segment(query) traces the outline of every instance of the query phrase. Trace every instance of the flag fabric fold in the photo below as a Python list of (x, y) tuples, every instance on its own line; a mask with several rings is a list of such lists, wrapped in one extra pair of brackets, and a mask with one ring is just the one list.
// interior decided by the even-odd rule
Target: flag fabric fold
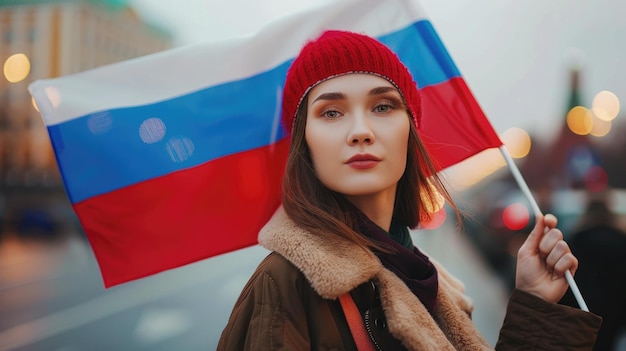
[(109, 287), (255, 244), (258, 231), (280, 204), (280, 185), (289, 143), (280, 124), (281, 89), (290, 63), (304, 43), (326, 29), (341, 29), (364, 33), (376, 37), (395, 51), (412, 73), (423, 95), (423, 124), (420, 133), (441, 170), (485, 149), (502, 145), (424, 12), (415, 0), (342, 0), (279, 21), (250, 37), (219, 43), (208, 43), (179, 48), (59, 78), (35, 81), (29, 88), (46, 123), (67, 193), (97, 259), (105, 286)]

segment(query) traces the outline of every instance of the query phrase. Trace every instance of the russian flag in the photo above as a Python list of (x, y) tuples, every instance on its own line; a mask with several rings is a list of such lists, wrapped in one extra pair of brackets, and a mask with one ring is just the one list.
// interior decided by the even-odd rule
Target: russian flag
[(395, 51), (412, 72), (422, 92), (424, 110), (421, 134), (438, 165), (443, 169), (485, 149), (502, 145), (421, 7), (412, 0), (341, 0), (326, 6), (284, 19), (250, 37), (217, 44), (205, 44), (179, 48), (60, 78), (35, 81), (29, 88), (46, 123), (67, 193), (97, 259), (106, 288), (115, 285), (256, 244), (257, 233), (280, 204), (280, 185), (288, 148), (288, 141), (280, 123), (281, 90), (288, 66), (306, 40), (327, 29), (341, 29), (365, 33), (376, 37)]

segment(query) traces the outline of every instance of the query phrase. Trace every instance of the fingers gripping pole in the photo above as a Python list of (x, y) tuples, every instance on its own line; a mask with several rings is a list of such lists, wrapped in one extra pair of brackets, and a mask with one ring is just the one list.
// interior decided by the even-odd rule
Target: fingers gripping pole
[[(504, 146), (501, 145), (499, 149), (504, 158), (516, 181), (524, 194), (529, 201), (532, 208), (533, 212), (536, 217), (543, 215), (535, 199), (522, 176), (518, 168)], [(581, 310), (589, 312), (589, 310), (570, 271), (565, 271), (565, 277), (579, 305)]]

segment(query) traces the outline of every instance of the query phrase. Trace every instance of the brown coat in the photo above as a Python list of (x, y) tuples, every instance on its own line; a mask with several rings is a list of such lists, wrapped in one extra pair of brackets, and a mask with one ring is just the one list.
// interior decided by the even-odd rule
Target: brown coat
[[(218, 350), (350, 350), (356, 349), (337, 299), (342, 294), (355, 291), (374, 281), (385, 318), (384, 328), (387, 333), (394, 336), (407, 350), (488, 350), (492, 349), (476, 329), (470, 318), (472, 303), (463, 293), (463, 285), (435, 261), (439, 276), (439, 289), (433, 318), (423, 305), (398, 277), (384, 267), (373, 253), (360, 249), (354, 244), (335, 236), (320, 237), (298, 227), (280, 208), (259, 234), (259, 243), (273, 252), (259, 266), (240, 295), (218, 345)], [(521, 292), (514, 292), (498, 345), (498, 350), (591, 350), (600, 322), (597, 316), (567, 307), (553, 305)], [(576, 336), (575, 345), (568, 347), (571, 334)], [(547, 330), (542, 330), (543, 325), (548, 325)], [(558, 348), (546, 347), (555, 344)]]

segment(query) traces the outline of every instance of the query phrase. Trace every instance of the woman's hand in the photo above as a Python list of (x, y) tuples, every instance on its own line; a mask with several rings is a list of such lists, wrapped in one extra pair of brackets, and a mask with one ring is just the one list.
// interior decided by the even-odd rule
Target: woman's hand
[(555, 216), (549, 214), (537, 217), (535, 226), (518, 252), (516, 274), (516, 288), (534, 295), (552, 303), (557, 303), (567, 291), (568, 285), (564, 275), (567, 270), (574, 274), (578, 267), (578, 261), (563, 238), (562, 232), (556, 228), (557, 220)]

